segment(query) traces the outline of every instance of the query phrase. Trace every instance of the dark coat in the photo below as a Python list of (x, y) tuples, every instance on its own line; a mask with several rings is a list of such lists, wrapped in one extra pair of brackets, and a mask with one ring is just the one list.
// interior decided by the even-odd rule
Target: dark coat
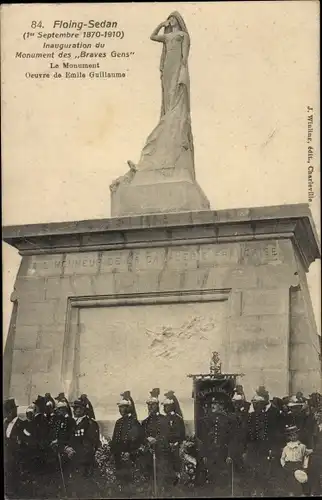
[(75, 422), (73, 432), (70, 441), (70, 445), (76, 452), (74, 460), (75, 464), (84, 465), (92, 464), (94, 459), (95, 453), (99, 446), (99, 428), (97, 423), (93, 420), (85, 416), (78, 424), (76, 420)]
[(266, 456), (271, 449), (273, 455), (280, 454), (280, 448), (283, 441), (282, 422), (280, 412), (275, 407), (271, 406), (269, 407), (271, 408), (249, 413), (247, 420), (247, 432), (246, 439), (248, 448), (256, 446), (258, 450), (261, 450)]
[(24, 421), (18, 417), (13, 426), (9, 437), (7, 437), (7, 430), (9, 423), (5, 419), (4, 426), (4, 457), (6, 462), (9, 461), (15, 460), (17, 453), (19, 453), (20, 447), (23, 440)]
[(236, 410), (232, 417), (235, 421), (234, 425), (235, 429), (234, 435), (232, 436), (231, 449), (230, 456), (236, 460), (241, 460), (241, 456), (245, 451), (246, 447), (247, 433), (248, 409), (247, 406), (239, 410)]
[(125, 452), (133, 454), (140, 446), (143, 441), (143, 430), (140, 424), (136, 418), (132, 415), (125, 415), (120, 418), (116, 421), (112, 438), (111, 443), (111, 450), (114, 455), (117, 456)]
[(15, 497), (20, 482), (21, 460), (21, 445), (23, 438), (24, 421), (19, 418), (18, 417), (13, 426), (9, 437), (7, 437), (7, 430), (9, 423), (5, 419), (4, 424), (4, 435), (3, 439), (4, 447), (4, 486), (6, 495), (9, 495)]
[(236, 428), (236, 423), (234, 417), (225, 413), (209, 414), (204, 420), (202, 425), (200, 438), (202, 442), (202, 446), (204, 457), (212, 454), (214, 450), (220, 450), (222, 454), (228, 456), (230, 455)]
[(45, 450), (49, 443), (50, 435), (50, 429), (47, 418), (41, 413), (36, 414), (31, 422), (31, 426), (32, 446), (40, 450)]
[(185, 429), (185, 425), (182, 417), (174, 412), (170, 412), (172, 413), (165, 415), (166, 420), (168, 428), (168, 439), (170, 444), (177, 443), (181, 444), (185, 439), (186, 432)]
[(169, 431), (167, 419), (165, 416), (159, 413), (149, 415), (146, 419), (142, 421), (142, 425), (145, 439), (152, 437), (156, 439), (155, 450), (157, 454), (161, 453), (161, 454), (169, 452)]
[(75, 424), (75, 420), (69, 416), (67, 411), (66, 416), (59, 414), (55, 413), (53, 418), (51, 422), (50, 433), (50, 442), (57, 441), (58, 447), (63, 449), (64, 446), (68, 445), (72, 437), (74, 430)]

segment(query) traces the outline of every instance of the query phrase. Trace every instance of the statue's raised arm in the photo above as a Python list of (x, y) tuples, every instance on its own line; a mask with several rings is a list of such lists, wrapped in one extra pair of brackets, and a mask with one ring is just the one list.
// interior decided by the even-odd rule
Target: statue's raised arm
[(150, 40), (164, 43), (165, 39), (164, 35), (160, 35), (159, 33), (162, 28), (166, 28), (170, 22), (166, 21), (159, 24), (152, 33), (150, 37)]

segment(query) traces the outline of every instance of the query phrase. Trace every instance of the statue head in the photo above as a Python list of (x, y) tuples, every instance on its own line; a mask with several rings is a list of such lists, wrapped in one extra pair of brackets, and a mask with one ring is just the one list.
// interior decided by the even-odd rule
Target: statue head
[(170, 14), (167, 19), (169, 23), (169, 24), (166, 29), (167, 32), (178, 31), (180, 31), (187, 32), (187, 28), (185, 23), (182, 17), (179, 13), (175, 11)]

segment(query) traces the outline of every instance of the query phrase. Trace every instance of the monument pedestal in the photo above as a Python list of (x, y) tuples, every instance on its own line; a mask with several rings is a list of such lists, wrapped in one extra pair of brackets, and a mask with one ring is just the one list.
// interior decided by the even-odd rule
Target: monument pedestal
[(5, 351), (5, 396), (15, 397), (20, 406), (28, 405), (38, 393), (65, 391), (70, 399), (85, 391), (92, 401), (99, 419), (112, 422), (117, 418), (117, 401), (121, 392), (130, 388), (141, 419), (146, 415), (145, 400), (152, 387), (175, 391), (187, 420), (193, 420), (193, 402), (191, 396), (191, 383), (186, 374), (207, 372), (211, 352), (218, 351), (224, 372), (245, 373), (242, 382), (247, 396), (251, 398), (257, 385), (265, 385), (271, 395), (280, 397), (301, 390), (306, 394), (321, 390), (321, 365), (319, 341), (306, 279), (309, 266), (320, 255), (315, 231), (308, 204), (259, 208), (147, 215), (96, 220), (6, 227), (3, 231), (4, 240), (19, 250), (22, 258), (12, 297), (14, 309)]
[(168, 169), (141, 171), (127, 174), (125, 177), (129, 176), (129, 182), (122, 182), (116, 188), (111, 190), (111, 213), (113, 217), (146, 214), (182, 212), (200, 210), (209, 210), (210, 206), (209, 202), (196, 180), (191, 178), (191, 174), (185, 169), (166, 168)]
[(161, 213), (184, 212), (191, 211), (193, 206), (200, 210), (209, 210), (210, 206), (208, 200), (196, 182), (182, 181), (176, 181), (174, 182), (167, 182), (155, 184), (135, 185), (137, 186), (127, 185), (121, 186), (118, 191), (112, 194), (112, 216), (134, 215), (138, 213), (138, 207), (141, 214)]

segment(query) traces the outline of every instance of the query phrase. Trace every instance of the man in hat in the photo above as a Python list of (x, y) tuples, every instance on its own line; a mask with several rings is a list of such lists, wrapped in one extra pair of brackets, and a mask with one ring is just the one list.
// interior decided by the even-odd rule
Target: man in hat
[(173, 401), (173, 409), (176, 414), (183, 418), (183, 414), (181, 409), (180, 404), (174, 392), (175, 391), (170, 390), (164, 394), (165, 398)]
[(265, 388), (260, 387), (252, 399), (252, 405), (249, 411), (247, 421), (246, 449), (245, 460), (250, 472), (249, 476), (250, 486), (252, 489), (266, 494), (270, 487), (269, 480), (274, 474), (274, 468), (278, 467), (278, 457), (281, 446), (282, 439), (281, 434), (281, 424), (280, 415), (277, 409), (272, 406), (269, 400), (269, 395)]
[(129, 486), (133, 481), (133, 474), (134, 466), (137, 456), (137, 452), (143, 441), (143, 434), (142, 429), (135, 415), (132, 414), (132, 406), (130, 401), (122, 398), (118, 405), (118, 406), (121, 417), (116, 421), (111, 442), (111, 451), (115, 459), (116, 477), (120, 488)]
[(14, 497), (18, 490), (20, 477), (21, 451), (21, 444), (23, 439), (24, 421), (18, 417), (17, 410), (18, 406), (13, 398), (11, 398), (4, 401), (3, 409), (4, 415), (4, 461), (5, 487), (6, 495), (10, 498)]
[(55, 402), (54, 398), (51, 395), (51, 393), (47, 392), (44, 397), (45, 397), (46, 403), (50, 401), (52, 403), (52, 407), (55, 408), (56, 405)]
[(168, 468), (168, 460), (170, 448), (169, 443), (169, 437), (167, 420), (165, 416), (160, 413), (158, 396), (159, 390), (155, 389), (150, 392), (151, 396), (146, 400), (149, 415), (146, 419), (142, 421), (142, 425), (144, 433), (144, 437), (147, 448), (145, 455), (145, 475), (148, 480), (152, 480), (154, 475), (153, 462), (153, 456), (155, 457), (155, 461), (157, 473), (158, 483), (161, 489), (165, 487), (169, 471)]
[(46, 408), (46, 399), (42, 396), (38, 395), (37, 399), (33, 402), (34, 408), (34, 414), (28, 425), (28, 431), (29, 435), (26, 440), (27, 444), (25, 462), (32, 480), (36, 481), (38, 485), (46, 482), (45, 477), (51, 464), (49, 460), (50, 451), (49, 447), (50, 433), (50, 428), (45, 414)]
[(218, 395), (212, 395), (211, 399), (210, 410), (202, 428), (202, 432), (200, 438), (203, 444), (203, 451), (206, 461), (208, 472), (208, 480), (210, 484), (215, 484), (222, 487), (227, 486), (228, 476), (228, 469), (227, 465), (231, 463), (233, 439), (235, 435), (235, 421), (227, 410), (228, 400), (228, 396), (218, 392)]
[(87, 412), (88, 417), (94, 420), (96, 420), (94, 411), (93, 406), (89, 399), (88, 398), (87, 394), (83, 394), (80, 396), (80, 400), (82, 400), (86, 406)]
[(181, 444), (185, 439), (185, 427), (184, 422), (182, 417), (175, 412), (175, 403), (173, 399), (166, 398), (163, 402), (163, 406), (167, 424), (168, 426), (168, 438), (170, 449), (169, 458), (170, 464), (169, 462), (170, 470), (172, 467), (172, 473), (170, 479), (171, 482), (176, 484), (180, 478), (181, 464), (180, 454), (179, 453)]
[(133, 399), (131, 395), (131, 392), (127, 390), (120, 394), (122, 399), (124, 399), (130, 402), (131, 406), (131, 410), (130, 410), (132, 415), (137, 419), (137, 414), (135, 404)]
[(58, 402), (65, 402), (67, 407), (68, 413), (70, 417), (73, 417), (72, 409), (71, 408), (67, 398), (66, 397), (64, 393), (65, 392), (60, 392), (56, 398), (55, 396), (55, 400)]
[(76, 476), (80, 475), (84, 477), (88, 477), (93, 476), (95, 459), (95, 454), (100, 444), (99, 435), (99, 428), (97, 422), (89, 418), (87, 414), (87, 409), (84, 401), (78, 399), (73, 402), (74, 417), (75, 421), (73, 433), (70, 442), (70, 448), (68, 452), (73, 461), (72, 460), (73, 475)]

